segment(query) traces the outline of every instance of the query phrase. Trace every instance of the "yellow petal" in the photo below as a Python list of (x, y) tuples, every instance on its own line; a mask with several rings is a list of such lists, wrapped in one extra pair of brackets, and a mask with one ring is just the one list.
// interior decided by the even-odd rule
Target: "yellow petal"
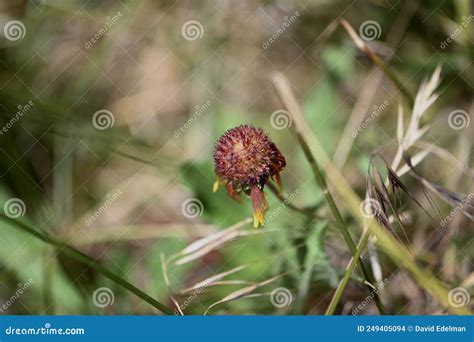
[(260, 212), (254, 212), (253, 217), (253, 224), (254, 228), (258, 228), (260, 226), (264, 224), (264, 215)]
[(252, 200), (253, 208), (254, 227), (256, 228), (260, 225), (263, 225), (265, 220), (265, 214), (268, 209), (268, 204), (265, 198), (265, 194), (261, 189), (256, 186), (252, 186), (250, 196)]
[(212, 192), (214, 193), (218, 190), (219, 186), (219, 180), (216, 180), (213, 185)]

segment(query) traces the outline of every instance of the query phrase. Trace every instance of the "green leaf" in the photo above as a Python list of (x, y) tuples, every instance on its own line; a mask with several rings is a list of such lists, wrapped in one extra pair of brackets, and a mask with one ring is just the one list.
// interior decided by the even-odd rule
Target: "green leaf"
[(299, 283), (298, 301), (300, 304), (304, 302), (308, 294), (312, 282), (322, 282), (326, 286), (333, 287), (337, 286), (338, 280), (337, 271), (332, 266), (324, 247), (324, 240), (329, 226), (327, 221), (318, 221), (312, 229), (306, 241), (307, 248), (307, 252), (304, 264), (304, 270)]

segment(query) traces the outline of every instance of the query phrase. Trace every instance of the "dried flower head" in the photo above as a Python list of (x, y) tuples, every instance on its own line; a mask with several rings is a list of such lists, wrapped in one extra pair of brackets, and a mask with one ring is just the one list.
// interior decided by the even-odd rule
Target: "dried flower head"
[(224, 186), (227, 190), (229, 196), (236, 200), (239, 200), (239, 195), (243, 192), (251, 197), (253, 208), (254, 226), (257, 227), (263, 223), (265, 213), (268, 209), (268, 205), (263, 190), (264, 186), (268, 180), (272, 179), (276, 181), (281, 190), (281, 181), (279, 173), (286, 165), (285, 159), (279, 150), (262, 129), (257, 128), (247, 125), (243, 125), (227, 131), (217, 142), (214, 155), (215, 165), (215, 171), (218, 179), (214, 185), (214, 191), (217, 191), (219, 185)]

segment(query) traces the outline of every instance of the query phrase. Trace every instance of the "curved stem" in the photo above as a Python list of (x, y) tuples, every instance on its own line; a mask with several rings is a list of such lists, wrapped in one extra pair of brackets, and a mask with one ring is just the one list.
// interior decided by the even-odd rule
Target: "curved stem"
[[(328, 179), (337, 192), (344, 200), (348, 210), (361, 226), (365, 225), (367, 220), (362, 214), (360, 208), (361, 199), (359, 197), (351, 187), (348, 181), (333, 163), (320, 142), (305, 120), (302, 114), (298, 104), (292, 92), (289, 83), (282, 74), (276, 74), (275, 80), (283, 94), (283, 101), (292, 115), (294, 126), (298, 126), (297, 129), (305, 138), (309, 143), (314, 154), (317, 155), (326, 174)], [(418, 266), (416, 259), (412, 257), (408, 248), (387, 232), (384, 229), (376, 220), (371, 220), (368, 226), (369, 232), (377, 237), (378, 244), (388, 256), (391, 259), (398, 265), (404, 268), (411, 274), (418, 284), (437, 300), (443, 307), (453, 314), (472, 315), (471, 309), (464, 307), (455, 307), (450, 304), (448, 292), (448, 287), (430, 271)]]
[(79, 262), (83, 263), (90, 267), (131, 292), (163, 313), (169, 315), (173, 315), (174, 313), (172, 309), (153, 298), (127, 281), (101, 265), (97, 263), (97, 261), (92, 258), (46, 232), (38, 230), (38, 229), (31, 227), (25, 223), (15, 220), (4, 215), (0, 214), (0, 218), (1, 218), (13, 224), (14, 226), (44, 242), (53, 246), (58, 250)]
[[(336, 221), (336, 225), (343, 237), (352, 255), (355, 256), (357, 249), (355, 244), (347, 228), (340, 212), (327, 186), (327, 182), (316, 161), (305, 139), (303, 134), (300, 130), (298, 122), (297, 122), (302, 115), (295, 117), (296, 112), (301, 113), (299, 105), (294, 96), (288, 83), (282, 76), (279, 76), (274, 78), (274, 85), (282, 102), (285, 107), (295, 120), (295, 123), (292, 127), (306, 158), (310, 165), (316, 182), (323, 193), (327, 203)], [(367, 270), (360, 257), (357, 258), (362, 272), (365, 279), (368, 283), (373, 284), (374, 280), (372, 274)], [(380, 313), (385, 315), (385, 310), (378, 294), (375, 294), (374, 301)]]
[(413, 107), (414, 99), (410, 92), (406, 88), (403, 83), (397, 76), (382, 60), (376, 53), (371, 50), (368, 46), (359, 36), (350, 24), (345, 19), (341, 19), (341, 24), (346, 30), (349, 34), (351, 38), (359, 49), (366, 54), (373, 64), (381, 68), (384, 73), (395, 85), (401, 93), (410, 106)]

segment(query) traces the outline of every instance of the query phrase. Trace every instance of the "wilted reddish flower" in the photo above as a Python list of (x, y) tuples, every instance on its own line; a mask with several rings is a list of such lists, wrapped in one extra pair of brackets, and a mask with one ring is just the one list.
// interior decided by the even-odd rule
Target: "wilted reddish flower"
[(224, 186), (227, 190), (229, 196), (238, 201), (241, 192), (250, 196), (253, 204), (253, 210), (254, 226), (257, 227), (264, 223), (264, 217), (265, 213), (268, 209), (268, 205), (263, 190), (264, 186), (269, 179), (275, 180), (281, 190), (281, 185), (280, 172), (286, 165), (285, 159), (276, 146), (262, 130), (248, 125), (243, 125), (227, 131), (225, 134), (220, 137), (216, 145), (214, 157), (215, 163), (215, 171), (218, 178), (214, 185), (213, 191), (217, 191), (219, 185)]

